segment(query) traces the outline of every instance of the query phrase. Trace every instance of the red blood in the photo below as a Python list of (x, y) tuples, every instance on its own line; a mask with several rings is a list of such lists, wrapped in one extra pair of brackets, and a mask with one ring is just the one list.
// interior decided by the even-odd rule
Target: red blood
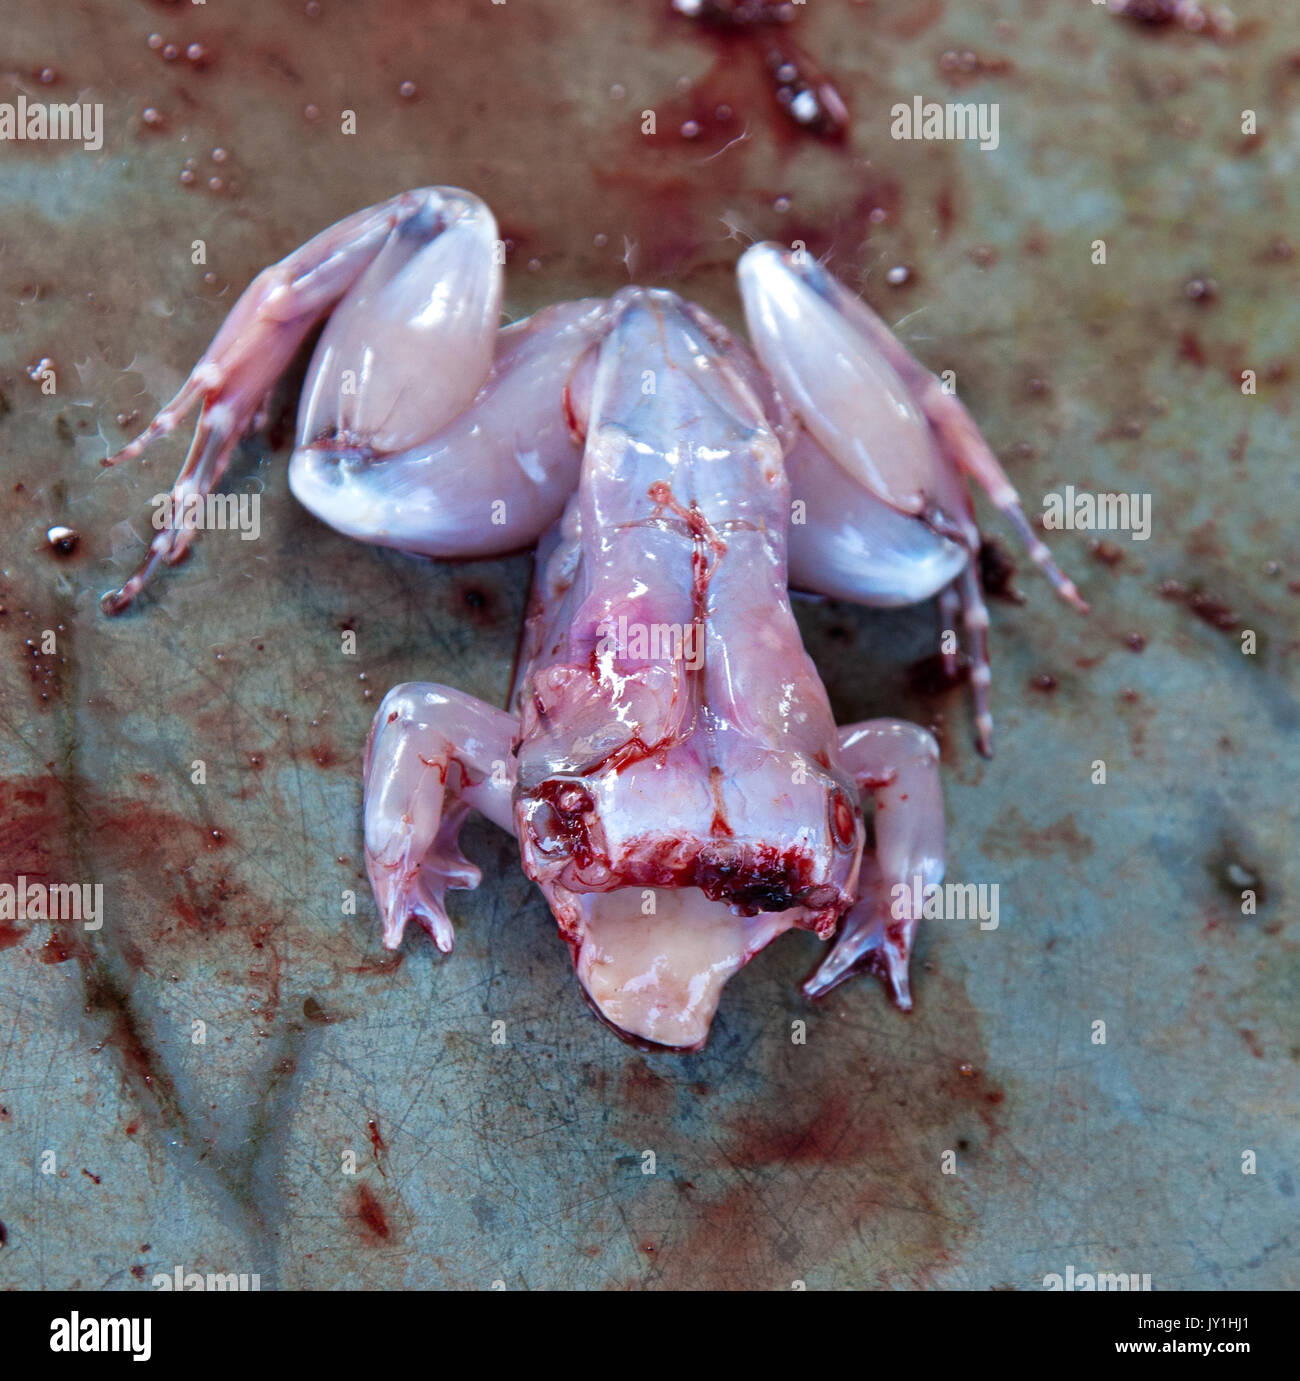
[(337, 750), (327, 742), (318, 742), (310, 747), (310, 756), (317, 766), (323, 769), (327, 769), (338, 765), (340, 759)]
[(390, 1239), (392, 1235), (392, 1230), (380, 1201), (369, 1187), (363, 1184), (359, 1186), (355, 1194), (354, 1213), (362, 1225), (362, 1237), (372, 1245), (377, 1245)]
[(951, 49), (945, 51), (937, 60), (938, 69), (952, 85), (962, 86), (980, 78), (1002, 76), (1014, 71), (1014, 64), (1008, 59), (999, 55), (985, 55), (969, 49), (959, 50)]
[[(593, 861), (604, 852), (603, 833), (595, 816), (594, 802), (586, 791), (565, 780), (552, 778), (545, 781), (531, 794), (533, 798), (544, 803), (550, 809), (538, 813), (547, 835), (552, 838), (557, 837), (564, 842), (565, 852), (583, 869), (590, 867)], [(601, 836), (593, 840), (593, 824)]]
[(701, 30), (709, 34), (725, 58), (735, 61), (734, 50), (739, 49), (759, 55), (777, 109), (786, 116), (790, 127), (831, 140), (844, 140), (850, 124), (849, 110), (834, 81), (784, 33), (795, 16), (789, 5), (758, 0), (706, 0), (687, 15)]
[(728, 838), (733, 837), (733, 832), (726, 821), (724, 804), (722, 798), (722, 769), (716, 765), (710, 768), (710, 788), (714, 801), (714, 813), (710, 828), (710, 834), (715, 837)]
[(585, 433), (579, 422), (573, 403), (571, 393), (571, 379), (566, 382), (562, 395), (562, 402), (566, 423), (570, 436), (576, 443), (581, 444), (585, 441)]
[(1165, 579), (1157, 588), (1159, 595), (1166, 600), (1183, 603), (1193, 614), (1218, 631), (1227, 632), (1235, 631), (1240, 622), (1239, 616), (1224, 601), (1201, 589), (1190, 589), (1181, 582), (1173, 579)]
[(1177, 17), (1177, 0), (1125, 0), (1121, 10), (1122, 14), (1138, 23), (1150, 25), (1163, 25), (1173, 23)]
[(947, 238), (956, 222), (956, 212), (952, 188), (946, 184), (941, 188), (936, 201), (936, 214), (939, 225), (941, 238)]
[(981, 583), (984, 593), (991, 598), (999, 598), (1015, 603), (1024, 603), (1025, 597), (1011, 584), (1017, 569), (1015, 562), (997, 539), (987, 538), (982, 541), (978, 557)]
[(969, 681), (970, 668), (968, 659), (963, 656), (950, 659), (940, 654), (933, 654), (912, 665), (908, 672), (908, 685), (913, 693), (928, 697), (934, 697), (947, 693)]
[(358, 974), (369, 975), (392, 974), (403, 964), (405, 955), (401, 952), (386, 953), (373, 961), (350, 967), (349, 971)]
[(61, 964), (73, 958), (85, 958), (86, 954), (73, 935), (60, 930), (55, 932), (42, 946), (38, 956), (41, 962), (48, 965)]
[(1195, 332), (1189, 330), (1184, 332), (1180, 335), (1178, 357), (1188, 362), (1199, 368), (1205, 367), (1208, 362), (1208, 357)]
[(491, 591), (480, 586), (464, 586), (460, 591), (460, 610), (470, 616), (472, 621), (480, 626), (489, 627), (495, 626), (499, 621), (499, 611)]
[(1100, 563), (1113, 567), (1123, 562), (1123, 553), (1120, 547), (1108, 539), (1091, 539), (1088, 544), (1088, 549), (1091, 556)]
[(856, 836), (857, 816), (842, 792), (837, 790), (834, 795), (833, 804), (833, 818), (836, 835), (842, 845), (849, 846)]
[(619, 1099), (621, 1105), (644, 1116), (654, 1118), (669, 1118), (674, 1115), (677, 1097), (675, 1082), (657, 1072), (644, 1058), (629, 1058), (620, 1082)]
[[(0, 614), (16, 636), (15, 645), (20, 659), (24, 662), (37, 708), (47, 708), (61, 697), (64, 687), (64, 669), (68, 662), (65, 649), (69, 635), (64, 624), (54, 617), (28, 607), (7, 587), (0, 585)], [(48, 636), (54, 634), (54, 647), (47, 651)]]
[(370, 1119), (367, 1124), (372, 1145), (372, 1154), (381, 1174), (387, 1176), (380, 1154), (386, 1154), (387, 1146), (382, 1137), (377, 1119)]
[(1196, 591), (1191, 596), (1187, 605), (1195, 615), (1211, 626), (1221, 631), (1232, 631), (1237, 627), (1239, 620), (1235, 612), (1222, 601), (1202, 591)]
[[(0, 881), (14, 883), (19, 874), (36, 883), (70, 882), (81, 876), (86, 859), (94, 859), (108, 871), (183, 880), (184, 890), (171, 908), (161, 905), (153, 942), (211, 928), (222, 915), (216, 903), (231, 893), (222, 880), (209, 880), (201, 862), (213, 842), (210, 828), (201, 822), (111, 793), (83, 780), (46, 775), (0, 781)], [(139, 1022), (129, 998), (133, 972), (142, 968), (146, 939), (110, 935), (108, 927), (92, 946), (76, 923), (54, 922), (52, 936), (38, 956), (47, 964), (78, 960), (85, 1012), (101, 1021), (104, 1034), (94, 1051), (114, 1047), (128, 1080), (150, 1093), (167, 1123), (176, 1122), (181, 1116), (169, 1078), (160, 1068), (145, 1027)], [(113, 945), (127, 970), (125, 975), (99, 956), (100, 944)], [(80, 840), (75, 853), (67, 841), (75, 835)], [(178, 928), (172, 914), (180, 914), (186, 925)]]

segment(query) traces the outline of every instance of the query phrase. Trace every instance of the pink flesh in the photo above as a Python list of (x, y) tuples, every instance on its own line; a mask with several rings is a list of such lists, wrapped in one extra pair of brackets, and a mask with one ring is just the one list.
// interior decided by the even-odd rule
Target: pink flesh
[[(649, 946), (669, 975), (654, 1021), (694, 1031), (724, 981), (756, 948), (793, 923), (827, 933), (853, 899), (861, 845), (856, 790), (836, 763), (836, 731), (822, 685), (801, 643), (788, 601), (784, 537), (789, 498), (779, 446), (752, 391), (728, 360), (740, 348), (670, 294), (627, 289), (611, 306), (613, 321), (596, 366), (582, 479), (561, 530), (544, 544), (524, 648), (516, 823), (526, 872), (540, 884), (581, 963), (593, 894), (640, 896), (639, 889), (685, 889), (699, 904), (679, 904), (683, 924), (653, 923), (653, 939), (609, 960), (613, 972), (639, 973)], [(609, 646), (603, 629), (697, 628), (701, 657), (674, 656), (674, 647)], [(716, 906), (759, 919), (753, 926), (718, 924)], [(644, 370), (654, 372), (655, 393), (642, 392)], [(674, 1017), (666, 1008), (675, 991), (685, 1005)], [(687, 1001), (693, 983), (711, 999)], [(618, 930), (620, 945), (635, 929), (627, 924)], [(616, 984), (610, 1003), (629, 1000)], [(612, 929), (600, 945), (611, 954)]]
[(475, 198), (463, 206), (429, 205), (401, 225), (370, 263), (329, 320), (315, 349), (298, 421), (299, 446), (322, 435), (358, 438), (381, 454), (400, 451), (436, 433), (467, 407), (491, 367), (501, 305), (502, 276), (493, 254), (498, 229), (489, 210)]
[(753, 247), (740, 262), (738, 276), (750, 334), (759, 357), (806, 430), (861, 485), (900, 513), (921, 514), (937, 485), (940, 466), (929, 431), (912, 389), (893, 362), (877, 347), (865, 327), (868, 308), (812, 263), (801, 270), (785, 250), (763, 245)]
[[(703, 1044), (723, 985), (756, 952), (792, 925), (840, 935), (806, 992), (816, 995), (863, 967), (881, 973), (903, 1005), (913, 926), (897, 924), (886, 904), (896, 883), (942, 876), (942, 811), (934, 741), (915, 726), (882, 720), (836, 732), (824, 689), (802, 646), (787, 595), (791, 492), (783, 457), (814, 501), (792, 545), (808, 582), (879, 604), (922, 598), (959, 567), (966, 622), (981, 637), (987, 621), (969, 558), (979, 540), (962, 474), (975, 476), (1016, 524), (1064, 598), (1079, 599), (1029, 530), (1009, 482), (966, 413), (851, 294), (769, 246), (754, 246), (740, 264), (748, 315), (770, 376), (708, 315), (667, 292), (627, 288), (608, 303), (563, 303), (498, 332), (499, 282), (490, 212), (469, 194), (432, 187), (341, 221), (261, 275), (240, 299), (179, 395), (121, 455), (134, 456), (202, 401), (198, 432), (175, 493), (211, 488), (271, 384), (315, 323), (332, 310), (306, 385), (290, 482), (307, 507), (353, 536), (432, 555), (478, 555), (542, 540), (511, 715), (436, 684), (395, 687), (377, 715), (366, 754), (365, 853), (390, 948), (413, 918), (450, 950), (445, 889), (477, 885), (479, 870), (459, 853), (457, 833), (470, 808), (517, 832), (524, 866), (549, 900), (587, 993), (606, 1019), (634, 1039), (684, 1050)], [(158, 563), (177, 559), (192, 535), (165, 533), (109, 607), (125, 609)], [(877, 800), (876, 851), (863, 867), (862, 791)]]
[[(603, 1018), (621, 1032), (640, 1041), (679, 1050), (695, 1049), (704, 1044), (724, 985), (755, 953), (793, 924), (788, 913), (768, 913), (749, 918), (738, 917), (722, 902), (712, 902), (696, 889), (660, 890), (621, 889), (581, 897), (582, 922), (574, 959), (577, 978)], [(655, 907), (652, 915), (643, 914), (647, 896)]]
[[(375, 446), (351, 444), (330, 434), (299, 446), (290, 463), (290, 484), (295, 495), (316, 517), (348, 535), (419, 554), (447, 558), (486, 556), (530, 546), (560, 516), (577, 480), (582, 457), (564, 410), (565, 389), (578, 361), (602, 332), (603, 303), (588, 301), (557, 304), (497, 332), (493, 366), (469, 406), (445, 426), (396, 454), (384, 455)], [(429, 360), (418, 355), (384, 366), (418, 397)]]

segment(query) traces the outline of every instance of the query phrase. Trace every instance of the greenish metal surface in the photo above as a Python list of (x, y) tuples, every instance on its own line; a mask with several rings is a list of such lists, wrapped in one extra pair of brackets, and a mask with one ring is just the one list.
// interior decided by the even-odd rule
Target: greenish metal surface
[[(1294, 366), (1298, 66), (1287, 0), (1240, 6), (1234, 43), (1136, 27), (1084, 2), (809, 4), (793, 32), (832, 75), (853, 113), (847, 147), (799, 136), (773, 108), (758, 55), (645, 4), (343, 5), (28, 6), (4, 0), (1, 97), (102, 102), (104, 146), (0, 144), (0, 492), (5, 510), (0, 630), (0, 878), (102, 883), (103, 929), (0, 928), (0, 1285), (147, 1288), (158, 1271), (256, 1271), (264, 1287), (899, 1287), (1039, 1288), (1052, 1271), (1148, 1272), (1156, 1288), (1296, 1286), (1296, 611), (1300, 603)], [(932, 697), (907, 672), (934, 648), (935, 613), (802, 604), (799, 617), (842, 722), (888, 712), (938, 725), (944, 741), (950, 877), (1000, 885), (999, 929), (938, 922), (922, 930), (910, 1017), (861, 980), (812, 1009), (796, 995), (818, 942), (787, 936), (730, 983), (707, 1050), (682, 1060), (633, 1053), (588, 1015), (549, 915), (506, 837), (480, 821), (465, 832), (485, 884), (451, 899), (458, 949), (445, 960), (418, 934), (386, 962), (361, 867), (359, 759), (372, 708), (391, 683), (430, 678), (502, 702), (530, 571), (527, 557), (449, 567), (352, 544), (315, 523), (286, 494), (284, 438), (295, 395), (282, 389), (279, 425), (247, 443), (227, 486), (264, 495), (259, 540), (210, 533), (127, 619), (104, 620), (97, 597), (125, 576), (183, 443), (109, 472), (98, 461), (125, 436), (114, 418), (165, 400), (253, 273), (347, 211), (430, 181), (483, 195), (514, 242), (506, 294), (512, 315), (636, 279), (670, 285), (739, 326), (731, 267), (745, 236), (807, 240), (957, 386), (1034, 512), (1061, 486), (1151, 494), (1152, 536), (1090, 553), (1087, 533), (1056, 533), (1052, 548), (1094, 606), (1082, 621), (1023, 570), (1024, 605), (993, 604), (995, 760), (977, 758), (962, 690)], [(1000, 147), (891, 141), (889, 106), (914, 97), (999, 103)], [(70, 558), (46, 549), (53, 522), (82, 534)], [(54, 394), (27, 372), (51, 360)]]

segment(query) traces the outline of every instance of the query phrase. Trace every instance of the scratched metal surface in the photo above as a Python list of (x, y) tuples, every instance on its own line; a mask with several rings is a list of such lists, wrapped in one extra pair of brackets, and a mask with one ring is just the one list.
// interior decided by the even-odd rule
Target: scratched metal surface
[[(705, 38), (655, 4), (398, 5), (292, 4), (24, 6), (3, 0), (0, 96), (103, 102), (104, 148), (0, 145), (0, 422), (4, 540), (0, 627), (0, 864), (5, 876), (103, 883), (107, 921), (94, 935), (19, 923), (0, 930), (0, 1285), (148, 1288), (156, 1271), (256, 1271), (266, 1287), (902, 1287), (1038, 1288), (1049, 1271), (1143, 1271), (1158, 1288), (1296, 1286), (1296, 610), (1300, 606), (1294, 369), (1300, 44), (1281, 0), (1239, 6), (1236, 43), (1136, 28), (1086, 3), (818, 3), (799, 16), (797, 39), (831, 71), (853, 112), (847, 149), (798, 136), (774, 110), (754, 53)], [(1094, 605), (1081, 621), (1022, 570), (1025, 604), (994, 603), (996, 760), (976, 758), (962, 691), (933, 696), (907, 670), (933, 648), (934, 614), (803, 605), (799, 616), (842, 721), (891, 712), (938, 725), (944, 737), (951, 878), (1000, 884), (1000, 928), (937, 923), (922, 932), (911, 1017), (860, 981), (812, 1010), (796, 994), (818, 942), (788, 936), (731, 982), (707, 1050), (682, 1060), (632, 1053), (586, 1013), (553, 925), (506, 838), (481, 822), (466, 833), (485, 886), (452, 896), (458, 951), (447, 961), (418, 935), (385, 961), (361, 871), (358, 763), (373, 704), (397, 680), (439, 679), (497, 702), (504, 698), (529, 569), (525, 557), (450, 568), (347, 543), (292, 503), (275, 435), (246, 444), (230, 486), (264, 493), (260, 539), (213, 533), (131, 618), (106, 622), (96, 599), (125, 574), (150, 506), (183, 448), (175, 439), (142, 467), (99, 468), (123, 414), (166, 398), (254, 271), (349, 210), (431, 180), (475, 188), (515, 242), (507, 296), (512, 313), (626, 282), (625, 252), (640, 280), (674, 285), (736, 324), (734, 233), (804, 240), (865, 292), (931, 366), (948, 369), (1028, 501), (1065, 484), (1153, 495), (1151, 539), (1090, 554), (1086, 533), (1057, 533), (1054, 547)], [(914, 96), (999, 102), (1000, 148), (892, 143), (888, 106)], [(57, 521), (82, 533), (74, 556), (53, 557), (42, 536)], [(147, 46), (153, 32), (207, 52), (200, 67)], [(53, 396), (26, 374), (42, 358), (54, 362)], [(1257, 915), (1240, 913), (1244, 873), (1261, 898)], [(1262, 135), (1242, 137), (1245, 107), (1257, 109)]]

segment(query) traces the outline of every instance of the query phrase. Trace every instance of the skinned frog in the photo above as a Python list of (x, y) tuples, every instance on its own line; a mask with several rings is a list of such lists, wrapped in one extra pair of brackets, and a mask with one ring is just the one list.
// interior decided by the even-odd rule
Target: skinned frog
[[(781, 932), (800, 926), (834, 943), (803, 991), (818, 997), (855, 971), (877, 972), (901, 1007), (911, 1007), (907, 970), (917, 919), (890, 906), (894, 887), (942, 880), (944, 829), (936, 742), (920, 726), (889, 719), (838, 728), (792, 615), (787, 585), (881, 607), (938, 597), (946, 627), (961, 608), (970, 644), (978, 746), (991, 749), (986, 612), (975, 563), (980, 541), (965, 476), (985, 487), (1065, 601), (1087, 608), (1028, 526), (1011, 485), (963, 406), (905, 351), (870, 309), (804, 256), (759, 243), (742, 255), (737, 274), (755, 357), (706, 312), (667, 291), (627, 287), (608, 299), (557, 304), (503, 329), (497, 226), (479, 199), (453, 188), (422, 188), (346, 218), (255, 278), (176, 397), (116, 459), (132, 457), (202, 404), (193, 445), (172, 492), (173, 513), (220, 481), (233, 447), (257, 423), (267, 393), (313, 329), (326, 318), (303, 389), (289, 486), (309, 511), (346, 535), (434, 558), (484, 557), (538, 544), (534, 585), (508, 712), (438, 684), (404, 684), (388, 692), (371, 727), (365, 759), (364, 849), (389, 949), (414, 918), (446, 953), (454, 943), (444, 892), (481, 881), (457, 840), (471, 808), (516, 836), (525, 873), (544, 891), (591, 1006), (623, 1036), (645, 1047), (688, 1051), (703, 1046), (725, 981)], [(110, 614), (126, 609), (160, 564), (178, 561), (194, 531), (165, 527), (136, 573), (103, 603)], [(864, 805), (874, 806), (874, 844), (865, 850)]]

